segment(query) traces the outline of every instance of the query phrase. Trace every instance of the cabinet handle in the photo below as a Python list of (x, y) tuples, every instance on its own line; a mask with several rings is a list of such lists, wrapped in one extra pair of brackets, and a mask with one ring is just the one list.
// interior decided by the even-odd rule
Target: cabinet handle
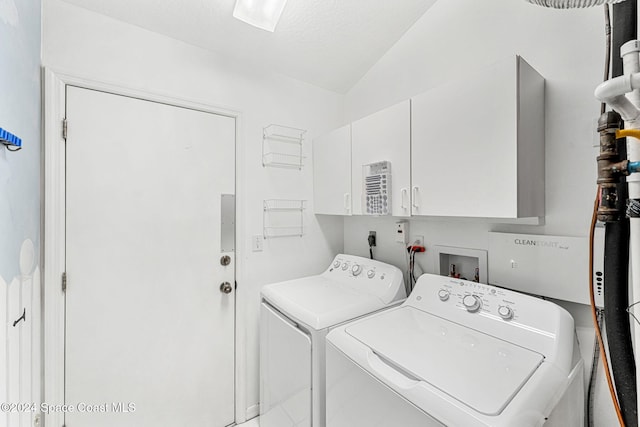
[(416, 186), (415, 185), (412, 189), (412, 199), (411, 204), (412, 202), (412, 207), (417, 209), (418, 208), (417, 199), (418, 187)]
[(351, 208), (350, 193), (344, 193), (343, 200), (343, 205), (346, 212), (347, 213), (349, 213)]
[(402, 188), (401, 191), (401, 207), (402, 209), (406, 209), (408, 208), (406, 204), (405, 203), (405, 195), (408, 196), (408, 188)]

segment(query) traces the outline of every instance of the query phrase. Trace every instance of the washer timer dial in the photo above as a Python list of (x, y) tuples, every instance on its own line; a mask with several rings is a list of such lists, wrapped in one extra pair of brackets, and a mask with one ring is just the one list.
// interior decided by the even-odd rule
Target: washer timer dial
[(438, 292), (438, 296), (441, 301), (446, 301), (448, 300), (450, 296), (450, 292), (448, 290), (444, 289), (440, 289)]
[(509, 320), (513, 318), (514, 313), (512, 309), (508, 306), (500, 306), (498, 309), (498, 313), (501, 318), (505, 320)]
[(464, 306), (467, 310), (468, 311), (472, 313), (476, 312), (481, 308), (482, 304), (482, 303), (479, 297), (475, 295), (472, 295), (468, 294), (470, 295), (465, 295), (462, 301), (462, 302)]

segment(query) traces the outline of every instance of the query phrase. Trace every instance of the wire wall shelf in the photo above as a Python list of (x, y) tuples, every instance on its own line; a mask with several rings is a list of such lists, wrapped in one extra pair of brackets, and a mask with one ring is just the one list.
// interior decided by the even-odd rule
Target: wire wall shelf
[(306, 208), (306, 200), (276, 199), (269, 199), (263, 201), (263, 235), (265, 239), (281, 237), (302, 237), (304, 234), (304, 212)]
[(300, 155), (296, 154), (289, 154), (268, 152), (263, 154), (263, 166), (268, 167), (275, 167), (297, 169), (301, 170), (304, 165), (303, 161), (304, 157)]
[(263, 128), (262, 161), (263, 167), (274, 167), (295, 169), (302, 170), (304, 157), (302, 154), (304, 137), (306, 130), (279, 125), (272, 124)]

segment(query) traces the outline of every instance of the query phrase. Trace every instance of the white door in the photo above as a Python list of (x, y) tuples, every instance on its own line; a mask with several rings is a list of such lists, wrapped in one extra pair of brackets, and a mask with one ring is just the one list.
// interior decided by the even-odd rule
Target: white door
[(369, 164), (382, 161), (389, 161), (391, 165), (391, 216), (410, 216), (410, 153), (411, 134), (410, 111), (410, 101), (407, 100), (370, 115), (352, 123), (352, 215), (363, 215), (366, 211), (366, 205), (363, 201), (364, 197), (363, 186), (363, 166)]
[[(66, 427), (90, 427), (226, 426), (234, 422), (234, 291), (221, 293), (221, 282), (235, 283), (233, 247), (221, 247), (221, 237), (229, 234), (221, 228), (221, 198), (235, 193), (235, 119), (224, 116), (80, 88), (67, 87), (66, 200), (66, 272), (65, 402), (74, 410), (65, 414)], [(231, 257), (228, 267), (221, 264), (223, 254)]]
[(346, 125), (327, 134), (313, 140), (314, 192), (314, 213), (319, 214), (342, 215), (350, 215), (351, 211), (351, 125)]
[(416, 197), (413, 206), (413, 215), (458, 217), (517, 218), (544, 216), (544, 79), (519, 56), (511, 56), (484, 69), (472, 71), (474, 77), (455, 80), (438, 86), (412, 98), (412, 183)]

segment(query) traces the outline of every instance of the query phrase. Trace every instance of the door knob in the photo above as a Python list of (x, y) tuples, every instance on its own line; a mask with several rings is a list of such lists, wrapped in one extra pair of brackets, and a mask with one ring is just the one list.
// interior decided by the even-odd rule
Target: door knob
[(220, 286), (220, 290), (222, 293), (227, 294), (231, 293), (233, 289), (233, 286), (228, 282), (223, 282)]

